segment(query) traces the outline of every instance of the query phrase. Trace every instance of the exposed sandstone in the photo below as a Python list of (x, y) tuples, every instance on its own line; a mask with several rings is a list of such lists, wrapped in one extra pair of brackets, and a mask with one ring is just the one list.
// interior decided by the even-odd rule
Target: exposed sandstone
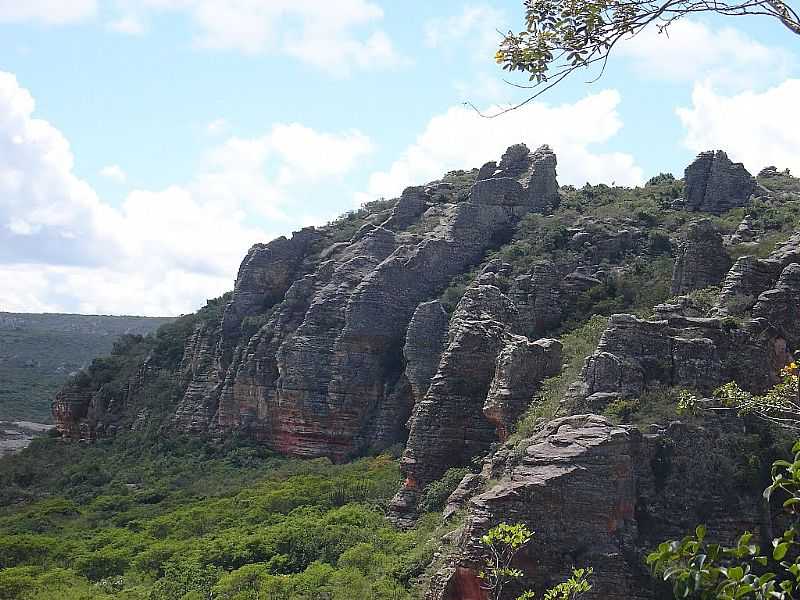
[(775, 287), (762, 293), (759, 297), (752, 310), (752, 316), (766, 319), (770, 324), (774, 326), (787, 341), (790, 347), (795, 350), (800, 349), (800, 264), (792, 263), (784, 268)]
[[(541, 591), (569, 577), (572, 566), (593, 566), (592, 590), (584, 596), (589, 600), (652, 600), (659, 597), (658, 584), (650, 575), (640, 557), (650, 548), (667, 538), (679, 538), (701, 521), (707, 524), (712, 537), (729, 543), (744, 530), (758, 531), (760, 499), (758, 492), (732, 494), (730, 478), (713, 460), (724, 452), (726, 424), (707, 429), (691, 428), (679, 423), (645, 433), (633, 428), (615, 426), (603, 417), (580, 415), (551, 421), (540, 433), (522, 443), (527, 447), (523, 455), (504, 454), (503, 477), (467, 502), (468, 514), (455, 548), (445, 558), (427, 593), (426, 600), (484, 600), (477, 577), (483, 556), (479, 537), (499, 522), (524, 523), (535, 533), (531, 542), (514, 562), (525, 574), (520, 588), (507, 590), (510, 599), (527, 587)], [(475, 478), (461, 491), (468, 496), (475, 488)]]
[(675, 295), (685, 294), (693, 290), (699, 289), (718, 284), (725, 278), (731, 266), (731, 260), (723, 245), (723, 238), (711, 220), (703, 219), (690, 224), (686, 238), (680, 246), (674, 267), (671, 289), (671, 293)]
[(407, 330), (404, 352), (406, 364), (405, 374), (411, 386), (416, 401), (421, 400), (427, 392), (433, 377), (436, 373), (442, 353), (446, 345), (449, 316), (438, 299), (420, 304), (415, 311)]
[(646, 321), (627, 314), (613, 315), (596, 351), (587, 360), (581, 376), (581, 407), (600, 412), (613, 397), (637, 397), (649, 389), (678, 386), (708, 391), (733, 379), (746, 389), (763, 391), (776, 381), (777, 375), (787, 359), (786, 343), (779, 333), (764, 320), (751, 321), (741, 327), (716, 319), (676, 317), (661, 321)]
[(700, 153), (697, 158), (685, 171), (685, 205), (688, 210), (709, 212), (719, 214), (736, 207), (744, 206), (756, 189), (756, 181), (741, 163), (733, 163), (722, 150)]
[(717, 303), (716, 312), (721, 315), (730, 314), (741, 314), (751, 309), (756, 302), (760, 294), (774, 287), (783, 269), (791, 263), (800, 263), (800, 234), (795, 234), (782, 244), (765, 259), (758, 258), (751, 256), (743, 256), (738, 259), (730, 270), (723, 283), (721, 294)]

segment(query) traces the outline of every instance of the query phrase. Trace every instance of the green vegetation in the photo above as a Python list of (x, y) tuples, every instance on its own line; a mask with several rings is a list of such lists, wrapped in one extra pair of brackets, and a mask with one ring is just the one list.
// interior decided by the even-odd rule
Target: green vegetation
[(699, 525), (693, 534), (678, 541), (663, 542), (646, 558), (655, 575), (672, 584), (675, 599), (689, 598), (703, 600), (759, 600), (764, 599), (789, 600), (797, 597), (800, 590), (800, 528), (797, 509), (800, 504), (800, 441), (793, 446), (794, 458), (792, 462), (779, 460), (772, 465), (771, 482), (764, 492), (765, 499), (780, 502), (789, 523), (783, 534), (773, 539), (770, 552), (764, 554), (750, 532), (745, 532), (731, 548), (706, 540), (707, 530), (705, 526)]
[(260, 598), (312, 599), (325, 590), (331, 599), (370, 598), (392, 600), (409, 598), (412, 584), (432, 558), (433, 546), (430, 542), (437, 518), (423, 518), (416, 530), (401, 533), (384, 520), (383, 509), (401, 481), (397, 461), (386, 455), (362, 459), (347, 465), (333, 465), (325, 459), (306, 461), (279, 458), (261, 447), (231, 442), (221, 447), (198, 439), (137, 432), (85, 447), (41, 438), (20, 455), (0, 460), (0, 564), (0, 599), (107, 598), (162, 600), (205, 598)]
[[(515, 557), (529, 544), (534, 534), (523, 524), (514, 524), (500, 523), (480, 538), (485, 551), (484, 566), (479, 576), (482, 581), (482, 586), (492, 600), (501, 600), (505, 588), (523, 578), (524, 572), (513, 565)], [(544, 595), (544, 600), (574, 600), (591, 589), (590, 578), (593, 572), (591, 568), (586, 569), (574, 569), (570, 579), (546, 591)], [(529, 589), (519, 595), (517, 600), (533, 600), (535, 593)]]
[(586, 357), (594, 351), (607, 325), (607, 318), (596, 314), (578, 328), (559, 337), (562, 344), (563, 366), (561, 373), (544, 381), (541, 391), (537, 395), (530, 407), (522, 416), (511, 439), (515, 441), (526, 438), (533, 434), (538, 426), (555, 416), (570, 384), (577, 380)]
[(50, 405), (55, 394), (68, 375), (88, 365), (92, 359), (110, 352), (117, 337), (126, 333), (144, 334), (171, 320), (158, 318), (95, 316), (85, 315), (0, 313), (0, 420), (23, 420), (46, 423), (50, 422)]

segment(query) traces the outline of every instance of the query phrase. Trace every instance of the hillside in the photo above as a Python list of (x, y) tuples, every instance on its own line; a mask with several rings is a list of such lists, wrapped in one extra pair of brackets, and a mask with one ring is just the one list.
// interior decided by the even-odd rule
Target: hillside
[(51, 422), (51, 402), (56, 392), (69, 374), (87, 366), (96, 357), (110, 353), (115, 339), (124, 334), (145, 335), (172, 319), (159, 318), (53, 314), (29, 314), (0, 312), (0, 420), (25, 420), (44, 423)]
[(716, 538), (731, 541), (740, 531), (767, 531), (774, 525), (760, 498), (769, 463), (791, 445), (786, 435), (761, 421), (729, 411), (678, 414), (682, 394), (710, 398), (715, 388), (731, 381), (757, 393), (769, 388), (800, 345), (800, 180), (771, 167), (753, 176), (720, 151), (701, 153), (680, 178), (660, 173), (641, 187), (558, 186), (554, 152), (515, 145), (496, 161), (405, 190), (399, 199), (376, 201), (327, 225), (254, 246), (244, 258), (232, 292), (142, 338), (128, 337), (70, 379), (54, 398), (54, 419), (62, 440), (42, 439), (17, 456), (0, 460), (0, 557), (0, 598), (5, 584), (11, 598), (226, 598), (349, 598), (452, 600), (480, 597), (480, 537), (499, 522), (520, 522), (537, 533), (525, 555), (525, 585), (540, 590), (564, 580), (573, 564), (596, 569), (588, 600), (655, 600), (666, 596), (644, 567), (642, 557), (666, 538), (679, 538), (701, 521)]

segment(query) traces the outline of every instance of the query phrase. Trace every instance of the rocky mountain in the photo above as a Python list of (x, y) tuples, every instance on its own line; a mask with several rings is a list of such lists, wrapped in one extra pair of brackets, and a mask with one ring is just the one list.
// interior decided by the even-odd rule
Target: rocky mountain
[[(532, 585), (562, 580), (572, 565), (593, 564), (598, 575), (590, 598), (657, 598), (659, 593), (644, 569), (641, 555), (655, 543), (703, 520), (721, 539), (745, 529), (769, 528), (743, 447), (759, 458), (773, 439), (732, 415), (676, 421), (674, 394), (685, 388), (702, 396), (730, 380), (753, 392), (769, 388), (800, 343), (798, 296), (800, 277), (800, 181), (771, 167), (754, 177), (722, 152), (703, 153), (686, 170), (684, 180), (661, 174), (642, 188), (557, 186), (556, 156), (546, 145), (534, 151), (516, 144), (497, 161), (404, 191), (399, 199), (373, 203), (324, 227), (307, 229), (252, 248), (243, 261), (231, 294), (96, 363), (70, 381), (55, 397), (52, 414), (63, 438), (93, 440), (128, 428), (157, 427), (216, 438), (241, 435), (287, 455), (342, 460), (401, 446), (404, 481), (390, 507), (390, 517), (401, 526), (412, 525), (428, 490), (452, 468), (472, 468), (449, 499), (445, 515), (462, 523), (445, 541), (430, 571), (429, 600), (484, 599), (478, 580), (479, 536), (497, 522), (525, 522), (537, 536), (520, 561)], [(597, 315), (609, 317), (598, 340), (587, 334)]]

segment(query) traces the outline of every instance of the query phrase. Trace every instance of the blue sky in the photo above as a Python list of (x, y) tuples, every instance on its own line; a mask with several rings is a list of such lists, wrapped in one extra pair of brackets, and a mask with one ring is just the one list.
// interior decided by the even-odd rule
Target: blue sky
[(677, 23), (668, 38), (650, 32), (622, 45), (602, 80), (588, 86), (580, 74), (524, 109), (495, 120), (482, 119), (461, 104), (467, 100), (487, 110), (524, 99), (524, 92), (506, 84), (492, 59), (498, 31), (520, 26), (522, 0), (465, 3), (451, 1), (299, 0), (0, 0), (0, 310), (160, 314), (188, 312), (231, 287), (239, 261), (249, 246), (309, 224), (320, 224), (370, 198), (395, 196), (407, 185), (428, 181), (453, 168), (468, 168), (497, 157), (510, 143), (549, 144), (558, 152), (561, 183), (605, 182), (634, 185), (663, 170), (678, 174), (699, 150), (721, 147), (755, 171), (770, 163), (800, 171), (800, 125), (795, 113), (800, 102), (800, 40), (767, 19), (695, 19)]

